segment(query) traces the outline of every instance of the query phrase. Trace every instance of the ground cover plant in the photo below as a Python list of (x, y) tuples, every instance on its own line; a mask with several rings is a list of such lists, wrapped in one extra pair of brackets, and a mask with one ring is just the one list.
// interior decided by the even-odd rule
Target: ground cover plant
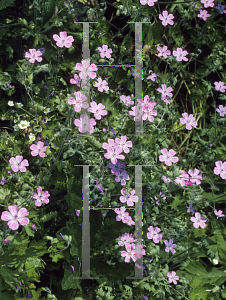
[[(115, 2), (103, 1), (6, 1), (0, 2), (1, 23), (0, 40), (0, 117), (1, 121), (0, 152), (0, 243), (0, 299), (116, 299), (226, 299), (226, 257), (225, 198), (226, 160), (225, 148), (226, 82), (226, 52), (225, 3), (215, 0), (187, 1), (144, 1), (119, 0)], [(142, 99), (135, 98), (135, 80), (140, 76), (134, 66), (136, 53), (135, 24), (130, 22), (142, 22), (143, 63), (142, 76)], [(90, 228), (90, 276), (100, 279), (74, 279), (82, 276), (82, 239), (85, 225)], [(89, 225), (83, 222), (83, 165), (89, 165)], [(83, 31), (83, 22), (98, 21), (89, 25), (90, 59), (83, 59), (82, 53)], [(142, 241), (137, 241), (135, 228), (140, 220), (136, 219), (135, 204), (142, 201)], [(142, 200), (136, 195), (136, 174), (134, 166), (142, 165)], [(135, 135), (135, 124), (143, 121), (143, 134)], [(143, 273), (143, 279), (126, 279), (134, 276), (135, 266)], [(86, 83), (90, 82), (90, 102), (84, 94)]]

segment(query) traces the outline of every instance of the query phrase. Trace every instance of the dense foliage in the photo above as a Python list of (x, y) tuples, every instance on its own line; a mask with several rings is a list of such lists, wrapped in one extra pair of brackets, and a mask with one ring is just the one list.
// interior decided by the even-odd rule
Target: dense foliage
[[(226, 299), (226, 230), (225, 226), (226, 132), (226, 94), (226, 33), (225, 20), (226, 8), (221, 0), (181, 1), (136, 1), (128, 0), (104, 1), (18, 0), (0, 0), (0, 125), (1, 130), (0, 143), (0, 243), (1, 258), (0, 273), (0, 299), (66, 299), (70, 300), (93, 299), (188, 299), (195, 300)], [(135, 22), (142, 22), (143, 63), (142, 76), (143, 99), (135, 99), (135, 80), (137, 75), (135, 67)], [(82, 276), (82, 238), (84, 226), (90, 226), (90, 276), (100, 279), (72, 279)], [(90, 224), (83, 224), (83, 165), (89, 165), (90, 201)], [(97, 22), (89, 24), (90, 58), (87, 71), (82, 57), (83, 26), (82, 22)], [(142, 245), (135, 242), (135, 205), (136, 201), (142, 201), (142, 226), (143, 236)], [(142, 164), (142, 200), (135, 196), (135, 167)], [(82, 85), (87, 78), (90, 83), (90, 103), (84, 102)], [(125, 279), (134, 276), (134, 265), (143, 271), (143, 279)], [(134, 135), (135, 123), (143, 121), (143, 135)], [(82, 118), (89, 112), (90, 126)], [(142, 256), (142, 266), (134, 262)]]

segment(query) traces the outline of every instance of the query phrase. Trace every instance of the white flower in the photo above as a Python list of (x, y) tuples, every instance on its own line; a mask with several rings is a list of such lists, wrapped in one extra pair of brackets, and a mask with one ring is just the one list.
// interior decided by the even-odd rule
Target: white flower
[(18, 126), (16, 125), (13, 126), (14, 130), (14, 131), (18, 131)]
[(25, 129), (30, 126), (30, 122), (26, 121), (21, 121), (19, 125), (18, 123), (18, 127), (21, 129)]
[(50, 112), (50, 108), (48, 108), (44, 107), (44, 112), (45, 114)]
[(213, 259), (213, 262), (215, 265), (218, 264), (218, 260), (217, 259)]
[(30, 141), (35, 141), (35, 135), (31, 133), (30, 132), (29, 137)]
[(14, 105), (13, 101), (8, 101), (8, 105), (10, 106), (14, 106)]
[(20, 103), (16, 103), (16, 104), (18, 108), (22, 108), (24, 105), (23, 104), (19, 102)]

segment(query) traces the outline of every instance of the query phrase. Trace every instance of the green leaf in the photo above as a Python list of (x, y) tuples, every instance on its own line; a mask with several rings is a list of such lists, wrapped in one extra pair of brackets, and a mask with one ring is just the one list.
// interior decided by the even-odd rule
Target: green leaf
[(16, 0), (1, 0), (0, 3), (0, 10), (2, 10), (9, 6), (11, 6), (14, 2)]

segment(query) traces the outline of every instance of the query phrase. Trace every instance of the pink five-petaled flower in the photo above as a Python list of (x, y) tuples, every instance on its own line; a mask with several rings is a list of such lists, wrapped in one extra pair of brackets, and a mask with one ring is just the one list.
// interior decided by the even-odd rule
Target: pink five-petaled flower
[(169, 239), (169, 243), (167, 240), (164, 240), (164, 242), (166, 246), (165, 251), (167, 252), (172, 251), (170, 252), (175, 253), (177, 252), (173, 249), (178, 247), (177, 246), (176, 244), (173, 244), (173, 239)]
[(177, 282), (176, 280), (179, 280), (179, 276), (175, 276), (176, 274), (175, 270), (174, 272), (173, 270), (172, 273), (168, 272), (167, 274), (169, 282), (171, 283), (172, 281), (176, 286)]
[(98, 120), (102, 119), (101, 118), (101, 116), (103, 116), (107, 115), (107, 111), (106, 110), (102, 110), (106, 107), (101, 103), (100, 103), (97, 105), (98, 104), (94, 101), (90, 103), (90, 105), (91, 107), (86, 110), (89, 112), (90, 112), (94, 113), (94, 117)]
[(63, 31), (65, 32), (60, 32), (60, 36), (59, 36), (56, 34), (53, 35), (53, 39), (58, 42), (56, 44), (56, 45), (61, 48), (65, 46), (66, 48), (70, 48), (72, 45), (72, 41), (73, 43), (74, 39), (72, 36), (68, 36), (67, 38), (67, 32)]
[(32, 144), (30, 147), (31, 150), (34, 150), (30, 152), (32, 153), (31, 154), (32, 156), (36, 156), (39, 155), (41, 157), (45, 157), (45, 152), (47, 148), (47, 146), (43, 147), (44, 146), (44, 142), (39, 141), (37, 144), (38, 145)]
[(196, 185), (202, 184), (201, 183), (200, 178), (202, 181), (202, 176), (200, 173), (198, 176), (199, 170), (195, 168), (194, 171), (194, 172), (191, 170), (188, 171), (188, 173), (191, 177), (189, 179), (191, 183), (196, 183)]
[(223, 105), (219, 105), (219, 106), (220, 107), (215, 110), (220, 114), (221, 118), (222, 116), (223, 118), (226, 113), (226, 107), (223, 107)]
[(131, 151), (127, 148), (130, 147), (132, 147), (132, 141), (127, 141), (126, 142), (127, 138), (126, 136), (121, 136), (121, 139), (117, 138), (115, 140), (116, 147), (117, 145), (125, 152), (123, 153), (128, 153)]
[(73, 84), (75, 84), (79, 87), (83, 86), (85, 84), (81, 83), (82, 79), (80, 78), (79, 77), (77, 74), (74, 74), (74, 79), (72, 78), (70, 79), (70, 83)]
[(17, 205), (12, 205), (14, 206), (8, 206), (8, 208), (10, 212), (4, 211), (2, 212), (1, 219), (5, 221), (9, 221), (7, 224), (11, 230), (17, 230), (19, 226), (18, 221), (21, 225), (25, 226), (28, 225), (29, 221), (29, 219), (25, 217), (29, 214), (29, 213), (26, 208), (22, 208), (18, 211)]
[(94, 126), (96, 125), (96, 121), (92, 118), (89, 120), (87, 115), (82, 114), (81, 116), (80, 114), (80, 121), (79, 119), (75, 119), (74, 122), (75, 126), (79, 127), (79, 132), (84, 133), (87, 131), (91, 133), (95, 132), (94, 131)]
[(148, 4), (150, 6), (154, 6), (154, 2), (158, 1), (156, 0), (140, 0), (140, 2), (143, 6), (144, 5)]
[(157, 48), (158, 52), (159, 50), (158, 56), (161, 57), (162, 56), (166, 59), (168, 55), (172, 54), (171, 53), (170, 50), (167, 50), (167, 46), (164, 45), (162, 48), (159, 46)]
[(129, 193), (127, 193), (125, 189), (121, 189), (121, 192), (123, 196), (120, 196), (120, 201), (123, 203), (127, 202), (128, 207), (129, 206), (133, 206), (135, 202), (138, 202), (138, 196), (134, 196), (135, 194), (135, 190), (133, 190)]
[(25, 166), (29, 166), (28, 161), (29, 160), (25, 159), (23, 161), (23, 156), (16, 156), (15, 158), (13, 157), (10, 158), (9, 162), (11, 165), (11, 167), (14, 172), (18, 172), (19, 169), (22, 172), (26, 172), (27, 168), (26, 170)]
[(153, 239), (154, 244), (155, 243), (159, 243), (159, 240), (162, 240), (162, 234), (160, 234), (158, 233), (162, 230), (156, 226), (154, 230), (153, 226), (150, 226), (147, 228), (149, 232), (147, 234), (147, 238), (149, 239)]
[(201, 3), (204, 4), (205, 9), (206, 8), (215, 6), (214, 5), (214, 0), (201, 0)]
[(122, 151), (122, 150), (118, 145), (116, 148), (110, 147), (107, 149), (107, 153), (104, 154), (104, 157), (108, 159), (111, 159), (112, 164), (116, 164), (117, 163), (117, 159), (125, 159), (125, 156), (120, 154)]
[(224, 82), (220, 81), (218, 82), (214, 82), (215, 88), (217, 90), (222, 91), (220, 92), (225, 92), (226, 88), (226, 84), (224, 87)]
[(50, 203), (49, 202), (49, 199), (48, 198), (50, 195), (48, 191), (46, 191), (42, 193), (42, 188), (40, 187), (38, 188), (37, 189), (37, 193), (34, 193), (32, 197), (34, 199), (38, 199), (35, 201), (35, 205), (39, 207), (42, 205), (42, 201), (46, 204)]
[(185, 57), (188, 53), (187, 51), (183, 51), (182, 48), (177, 48), (176, 52), (174, 49), (173, 52), (173, 56), (175, 56), (177, 60), (177, 61), (181, 62), (179, 61), (185, 60), (183, 61), (187, 61), (189, 60)]
[(192, 114), (189, 114), (189, 117), (188, 114), (186, 112), (184, 113), (182, 113), (183, 118), (180, 118), (180, 123), (185, 124), (186, 124), (186, 128), (187, 130), (191, 130), (192, 128), (192, 126), (196, 128), (198, 124), (199, 123), (195, 122), (195, 116), (194, 118)]
[(143, 245), (138, 243), (136, 245), (134, 243), (131, 245), (135, 245), (133, 246), (135, 248), (133, 248), (135, 251), (135, 258), (136, 260), (142, 257), (142, 255), (145, 255), (146, 254), (145, 249), (141, 249), (143, 248)]
[[(160, 74), (156, 73), (153, 73), (149, 76), (148, 76), (146, 80), (150, 80), (151, 79), (154, 83), (156, 81), (157, 83), (157, 76)], [(153, 72), (154, 71), (150, 70), (149, 73)]]
[(100, 76), (97, 80), (97, 82), (95, 82), (93, 86), (96, 87), (98, 87), (98, 91), (101, 92), (103, 92), (103, 90), (108, 91), (109, 89), (108, 85), (107, 87), (108, 84), (106, 80), (102, 80)]
[(126, 208), (125, 207), (121, 207), (119, 208), (115, 208), (115, 210), (114, 210), (117, 215), (116, 218), (117, 221), (121, 221), (124, 216), (126, 213), (125, 212)]
[(121, 251), (121, 256), (124, 257), (125, 257), (125, 262), (130, 262), (130, 259), (131, 257), (134, 262), (136, 261), (135, 254), (135, 244), (131, 243), (133, 244), (127, 244), (125, 245), (126, 251)]
[(134, 105), (134, 101), (131, 101), (131, 97), (129, 96), (121, 95), (120, 98), (125, 104), (127, 107), (131, 105)]
[(213, 171), (214, 171), (215, 174), (218, 175), (220, 174), (220, 176), (222, 179), (226, 179), (226, 160), (223, 164), (222, 161), (216, 161), (215, 164), (216, 166)]
[(36, 60), (39, 62), (43, 61), (42, 60), (42, 57), (39, 57), (43, 54), (39, 51), (36, 51), (36, 49), (29, 49), (29, 52), (26, 52), (25, 55), (26, 58), (30, 58), (29, 61), (29, 62), (34, 63), (35, 63), (35, 59)]
[(123, 236), (120, 236), (120, 241), (118, 243), (119, 246), (123, 246), (127, 244), (133, 243), (134, 241), (134, 237), (133, 239), (132, 234), (126, 233), (125, 232)]
[(195, 217), (191, 217), (190, 220), (195, 223), (192, 225), (196, 228), (198, 228), (200, 226), (202, 228), (203, 228), (207, 225), (204, 223), (208, 220), (205, 218), (201, 218), (201, 214), (198, 212), (196, 212), (195, 215)]
[(159, 14), (159, 19), (162, 20), (162, 25), (166, 26), (168, 24), (172, 25), (175, 23), (171, 20), (173, 19), (174, 19), (174, 18), (173, 14), (168, 14), (168, 13), (167, 11), (163, 11), (161, 16), (161, 14)]
[(157, 116), (157, 112), (158, 111), (154, 110), (153, 109), (156, 104), (154, 101), (152, 101), (147, 105), (149, 106), (144, 106), (142, 107), (143, 113), (142, 119), (145, 120), (148, 118), (149, 122), (153, 122), (154, 119), (153, 116)]
[(130, 179), (128, 174), (127, 174), (126, 170), (121, 171), (123, 172), (117, 171), (116, 170), (115, 176), (116, 176), (115, 180), (116, 182), (120, 182), (121, 180), (121, 185), (126, 185), (126, 181), (124, 180), (128, 180)]
[(131, 108), (132, 110), (133, 111), (129, 111), (129, 115), (132, 116), (134, 116), (134, 121), (136, 122), (140, 122), (142, 119), (143, 114), (142, 107), (140, 109), (139, 106), (135, 106)]
[(114, 143), (116, 142), (112, 139), (108, 139), (108, 143), (110, 144), (104, 143), (103, 142), (102, 147), (107, 150), (109, 149), (107, 148), (112, 148), (110, 147), (115, 148), (118, 146)]
[(90, 60), (84, 60), (82, 59), (81, 63), (76, 63), (75, 67), (75, 71), (76, 70), (82, 71), (79, 74), (80, 78), (84, 80), (86, 80), (87, 76), (93, 79), (96, 77), (96, 73), (92, 71), (97, 71), (98, 69), (96, 65), (95, 64), (91, 64), (90, 66)]
[(80, 112), (82, 108), (86, 109), (90, 106), (89, 105), (87, 102), (83, 102), (87, 100), (87, 97), (84, 95), (79, 91), (78, 92), (74, 92), (75, 98), (71, 97), (68, 98), (68, 104), (73, 105), (74, 105), (74, 109), (76, 112)]
[(181, 173), (174, 181), (178, 184), (180, 184), (182, 186), (186, 186), (186, 181), (189, 181), (189, 175), (184, 172), (186, 171), (182, 170), (179, 170), (179, 173)]
[(170, 87), (167, 87), (166, 84), (162, 84), (162, 86), (161, 84), (162, 88), (157, 88), (157, 91), (161, 93), (162, 94), (161, 99), (165, 99), (168, 95), (168, 97), (172, 97), (173, 95), (173, 94), (169, 92), (173, 91), (174, 90)]
[(177, 157), (172, 157), (177, 153), (172, 149), (169, 150), (169, 151), (165, 148), (161, 149), (162, 156), (161, 154), (159, 157), (159, 161), (164, 162), (167, 166), (171, 166), (173, 161), (174, 164), (175, 163), (179, 161), (179, 158)]
[(107, 47), (109, 46), (104, 44), (103, 44), (102, 48), (100, 47), (98, 47), (98, 50), (101, 52), (100, 55), (103, 59), (106, 55), (106, 58), (111, 58), (112, 49)]
[(209, 18), (210, 16), (206, 10), (200, 10), (200, 13), (196, 16), (200, 18), (202, 18), (205, 22), (208, 16)]
[(222, 210), (217, 211), (215, 208), (214, 212), (217, 217), (217, 220), (219, 217), (223, 217), (226, 215), (222, 214)]

